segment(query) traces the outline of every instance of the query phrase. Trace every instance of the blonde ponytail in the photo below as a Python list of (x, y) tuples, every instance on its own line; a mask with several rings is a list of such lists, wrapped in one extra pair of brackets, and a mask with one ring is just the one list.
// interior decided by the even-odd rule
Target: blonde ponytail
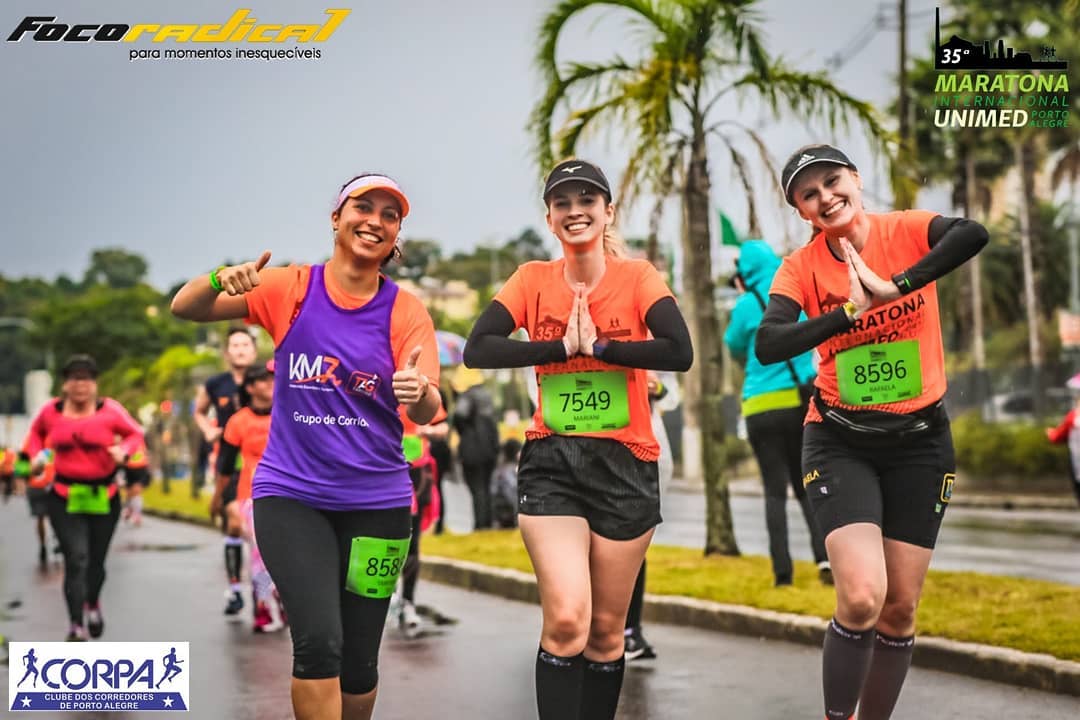
[(605, 226), (603, 237), (603, 247), (605, 254), (615, 257), (625, 257), (627, 254), (626, 243), (623, 237), (616, 228), (618, 218), (616, 213), (615, 219), (611, 225)]

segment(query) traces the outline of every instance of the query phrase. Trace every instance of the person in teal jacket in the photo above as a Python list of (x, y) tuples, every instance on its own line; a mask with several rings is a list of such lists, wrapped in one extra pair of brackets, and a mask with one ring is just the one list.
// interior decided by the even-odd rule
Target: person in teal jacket
[(808, 388), (816, 374), (809, 352), (782, 363), (763, 365), (755, 354), (755, 336), (768, 299), (768, 291), (781, 260), (764, 240), (749, 240), (741, 244), (733, 283), (742, 293), (733, 308), (724, 340), (733, 358), (745, 367), (745, 378), (742, 390), (742, 413), (745, 419), (748, 437), (761, 471), (765, 496), (765, 511), (770, 553), (776, 586), (790, 585), (793, 580), (793, 566), (789, 550), (786, 510), (787, 488), (792, 487), (810, 531), (812, 549), (822, 583), (831, 584), (832, 578), (822, 535), (816, 524), (802, 481), (801, 456), (803, 421), (807, 410), (806, 393), (800, 393), (800, 385)]

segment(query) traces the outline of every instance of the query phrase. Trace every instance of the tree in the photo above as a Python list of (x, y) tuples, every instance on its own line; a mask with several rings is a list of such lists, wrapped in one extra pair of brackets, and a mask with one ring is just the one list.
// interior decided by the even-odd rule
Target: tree
[(104, 371), (123, 359), (151, 360), (172, 344), (191, 344), (195, 335), (195, 324), (177, 322), (167, 310), (167, 299), (148, 285), (139, 286), (119, 290), (99, 285), (80, 296), (47, 300), (37, 305), (30, 316), (36, 326), (30, 336), (39, 347), (50, 350), (60, 363), (71, 353), (90, 353)]
[(390, 263), (386, 268), (394, 278), (409, 278), (415, 281), (427, 274), (430, 269), (440, 261), (441, 257), (442, 247), (437, 241), (428, 239), (410, 239), (404, 242), (400, 261)]
[(144, 280), (148, 269), (147, 263), (143, 257), (120, 248), (104, 248), (92, 252), (90, 265), (84, 276), (84, 286), (89, 287), (96, 284), (102, 283), (114, 288), (132, 288)]
[(516, 258), (519, 264), (525, 262), (535, 260), (550, 260), (550, 254), (546, 248), (544, 240), (533, 227), (527, 227), (520, 234), (507, 242), (506, 247)]
[[(821, 73), (802, 73), (767, 55), (761, 41), (753, 0), (563, 0), (542, 20), (536, 61), (546, 81), (546, 92), (531, 114), (538, 163), (546, 169), (558, 158), (572, 156), (585, 132), (600, 127), (617, 127), (628, 135), (632, 149), (618, 194), (624, 206), (639, 194), (651, 193), (659, 200), (677, 191), (682, 204), (683, 307), (688, 316), (697, 360), (687, 376), (687, 421), (700, 427), (702, 464), (706, 486), (706, 553), (738, 554), (731, 521), (721, 399), (721, 352), (711, 255), (710, 219), (712, 211), (708, 140), (719, 141), (733, 174), (744, 185), (751, 233), (758, 226), (753, 179), (753, 155), (774, 178), (776, 173), (768, 148), (753, 127), (736, 120), (715, 118), (721, 101), (756, 99), (773, 118), (785, 114), (820, 118), (831, 128), (846, 126), (853, 116), (878, 146), (887, 135), (871, 106), (842, 92)], [(619, 55), (606, 63), (571, 62), (560, 66), (556, 50), (565, 28), (584, 11), (605, 7), (624, 14), (638, 30), (640, 57), (631, 61)], [(564, 120), (558, 115), (564, 106), (569, 112)]]

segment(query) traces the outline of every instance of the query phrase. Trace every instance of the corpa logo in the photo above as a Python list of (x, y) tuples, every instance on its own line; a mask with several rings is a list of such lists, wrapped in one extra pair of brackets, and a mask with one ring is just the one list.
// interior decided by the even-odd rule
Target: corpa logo
[(340, 360), (330, 356), (320, 354), (311, 358), (305, 353), (289, 353), (289, 380), (297, 384), (314, 383), (332, 383), (340, 386), (341, 380), (334, 375), (340, 364)]
[(75, 645), (67, 643), (11, 643), (11, 658), (18, 658), (19, 665), (9, 673), (10, 709), (14, 711), (39, 711), (44, 710), (77, 711), (188, 710), (188, 670), (184, 668), (188, 660), (188, 643), (106, 643)]

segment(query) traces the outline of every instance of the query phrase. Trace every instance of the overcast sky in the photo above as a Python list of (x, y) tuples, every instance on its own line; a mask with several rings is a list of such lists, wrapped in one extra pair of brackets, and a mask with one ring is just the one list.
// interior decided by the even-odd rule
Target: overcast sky
[[(530, 225), (546, 233), (526, 122), (541, 85), (532, 63), (537, 27), (551, 0), (404, 0), (342, 3), (272, 0), (234, 4), (197, 0), (165, 4), (135, 1), (9, 0), (0, 5), (0, 29), (5, 39), (26, 15), (55, 15), (64, 23), (224, 23), (236, 8), (249, 6), (262, 23), (322, 23), (327, 7), (350, 7), (352, 11), (328, 42), (308, 45), (323, 52), (319, 60), (128, 60), (128, 50), (152, 44), (5, 42), (0, 46), (0, 135), (3, 152), (0, 168), (0, 239), (5, 277), (81, 275), (94, 248), (118, 245), (148, 258), (151, 282), (162, 289), (231, 259), (253, 259), (266, 247), (280, 260), (321, 260), (330, 252), (329, 204), (338, 186), (357, 172), (378, 168), (399, 179), (413, 203), (403, 236), (439, 240), (448, 253), (492, 241), (502, 242)], [(790, 0), (765, 0), (759, 4), (768, 48), (806, 71), (816, 71), (871, 23), (878, 4), (861, 0), (835, 0), (828, 6)], [(803, 143), (828, 140), (843, 144), (864, 171), (871, 204), (888, 203), (887, 182), (858, 137), (829, 137), (796, 118), (773, 126), (754, 119), (753, 109), (729, 107), (721, 112), (761, 127), (778, 162)], [(885, 106), (894, 93), (898, 35), (883, 29), (833, 75), (847, 92)], [(599, 13), (581, 18), (560, 50), (560, 57), (602, 59), (635, 47), (619, 14)], [(729, 179), (730, 169), (713, 147), (714, 203), (745, 223), (743, 198)], [(630, 150), (617, 139), (592, 138), (580, 155), (602, 164), (615, 184)], [(932, 0), (913, 0), (909, 50), (927, 48), (933, 29)], [(800, 236), (806, 231), (790, 212), (762, 194), (769, 240), (781, 238), (784, 225)], [(624, 235), (643, 235), (647, 228), (642, 210), (623, 218)], [(665, 225), (665, 241), (676, 242), (674, 216)]]

